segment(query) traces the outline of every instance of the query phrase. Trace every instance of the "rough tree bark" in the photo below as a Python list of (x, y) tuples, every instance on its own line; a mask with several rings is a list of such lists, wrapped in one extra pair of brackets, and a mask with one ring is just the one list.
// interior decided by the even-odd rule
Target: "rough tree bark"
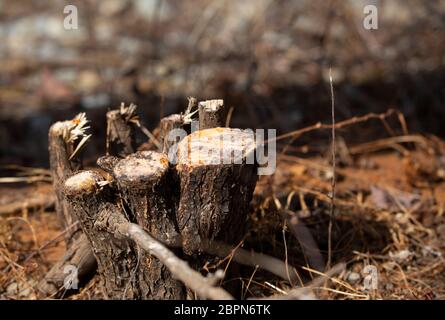
[(108, 231), (110, 227), (123, 224), (129, 221), (113, 203), (114, 199), (113, 191), (106, 180), (98, 171), (82, 171), (67, 179), (64, 185), (64, 193), (80, 222), (83, 230), (89, 240), (98, 264), (98, 270), (103, 279), (108, 297), (112, 299), (137, 299), (148, 298), (140, 287), (145, 285), (137, 276), (139, 265), (139, 254), (131, 244), (129, 240), (124, 238), (117, 238)]
[(199, 102), (198, 106), (199, 110), (199, 129), (201, 130), (218, 127), (225, 127), (226, 118), (227, 114), (227, 111), (224, 105), (224, 101), (221, 99), (211, 100), (203, 101)]
[(254, 161), (253, 155), (255, 143), (253, 135), (238, 129), (220, 128), (215, 128), (195, 132), (188, 136), (179, 143), (177, 163), (176, 168), (180, 178), (180, 198), (177, 219), (182, 238), (184, 253), (191, 254), (200, 251), (200, 245), (205, 240), (218, 240), (233, 244), (241, 239), (249, 206), (257, 179), (257, 167)]
[(62, 225), (63, 229), (69, 228), (69, 231), (66, 233), (65, 238), (68, 244), (73, 240), (73, 235), (80, 230), (80, 226), (73, 227), (72, 225), (77, 221), (77, 218), (73, 215), (69, 206), (65, 200), (62, 192), (65, 179), (74, 172), (81, 168), (80, 160), (76, 158), (69, 160), (70, 155), (74, 152), (74, 145), (67, 142), (67, 135), (73, 124), (73, 120), (69, 121), (57, 122), (50, 127), (48, 136), (49, 152), (50, 169), (53, 181), (53, 185), (56, 196), (56, 201), (55, 205), (57, 214)]
[[(193, 270), (183, 261), (179, 259), (161, 243), (154, 239), (142, 229), (139, 225), (129, 222), (120, 208), (110, 202), (114, 200), (114, 191), (110, 190), (109, 183), (96, 171), (81, 171), (65, 181), (64, 191), (66, 196), (77, 215), (84, 231), (88, 236), (99, 265), (99, 271), (103, 278), (108, 298), (115, 299), (129, 298), (133, 299), (162, 298), (158, 296), (153, 296), (152, 292), (146, 291), (145, 287), (153, 285), (151, 277), (143, 279), (139, 276), (152, 267), (147, 261), (143, 261), (140, 250), (135, 248), (139, 246), (146, 252), (158, 259), (181, 280), (192, 288), (203, 298), (222, 299), (232, 299), (231, 295), (222, 289), (213, 286), (218, 277), (203, 278), (199, 273)], [(155, 283), (160, 286), (159, 290), (168, 290), (171, 283)]]
[[(130, 155), (125, 158), (115, 162), (111, 172), (116, 181), (120, 196), (127, 208), (130, 221), (135, 221), (156, 238), (167, 243), (174, 242), (179, 235), (175, 217), (175, 203), (178, 196), (172, 184), (172, 175), (169, 168), (169, 163), (166, 155), (153, 151), (142, 151)], [(148, 284), (142, 288), (144, 296), (150, 296), (154, 299), (185, 299), (185, 287), (173, 277), (166, 267), (156, 258), (143, 253), (144, 263), (140, 264), (145, 268), (139, 274), (142, 283)]]
[[(192, 264), (197, 261), (195, 253), (208, 253), (215, 241), (236, 244), (243, 237), (247, 213), (257, 179), (257, 166), (254, 159), (255, 143), (253, 133), (234, 129), (224, 128), (225, 112), (222, 99), (202, 102), (199, 106), (200, 128), (218, 127), (192, 133), (182, 140), (169, 141), (168, 134), (172, 129), (181, 128), (191, 119), (190, 106), (197, 101), (190, 102), (186, 116), (174, 115), (162, 119), (160, 125), (162, 152), (148, 151), (135, 152), (134, 127), (138, 122), (134, 104), (107, 113), (107, 155), (98, 159), (98, 164), (104, 171), (75, 171), (79, 169), (68, 159), (75, 145), (67, 143), (67, 129), (50, 131), (50, 143), (51, 163), (54, 167), (55, 187), (60, 204), (62, 221), (78, 221), (83, 232), (77, 231), (78, 236), (70, 246), (65, 257), (54, 268), (62, 272), (62, 283), (66, 276), (62, 267), (69, 263), (79, 267), (79, 272), (83, 272), (82, 266), (86, 266), (91, 271), (97, 262), (99, 273), (103, 279), (108, 297), (114, 299), (186, 299), (186, 290), (183, 284), (173, 276), (173, 272), (201, 296), (231, 298), (223, 289), (201, 289), (186, 279), (186, 273), (200, 280), (199, 273), (181, 269), (172, 253), (156, 243), (155, 238), (164, 243), (176, 245), (180, 243)], [(174, 170), (167, 155), (176, 144)], [(142, 234), (142, 229), (151, 234)], [(211, 278), (203, 282), (212, 283)]]
[(223, 273), (222, 270), (218, 270), (215, 274), (210, 274), (205, 278), (198, 272), (189, 267), (189, 265), (184, 261), (178, 258), (160, 242), (154, 239), (142, 229), (139, 225), (130, 223), (120, 224), (113, 233), (115, 234), (119, 234), (132, 239), (141, 247), (146, 251), (160, 260), (172, 273), (192, 290), (201, 298), (205, 299), (224, 300), (230, 300), (234, 298), (231, 295), (223, 289), (219, 287), (214, 287), (215, 283), (221, 278)]
[(45, 295), (57, 296), (61, 294), (61, 289), (67, 276), (65, 266), (75, 266), (78, 271), (78, 278), (79, 282), (83, 282), (88, 279), (96, 267), (96, 262), (88, 241), (77, 223), (77, 219), (63, 195), (63, 184), (66, 178), (75, 171), (81, 168), (81, 163), (78, 157), (70, 158), (73, 153), (76, 149), (76, 145), (81, 138), (86, 122), (84, 115), (81, 115), (69, 121), (57, 122), (51, 126), (48, 136), (50, 165), (56, 199), (55, 207), (61, 225), (63, 230), (67, 230), (65, 238), (68, 249), (66, 253), (51, 269), (40, 282), (38, 286), (39, 291)]

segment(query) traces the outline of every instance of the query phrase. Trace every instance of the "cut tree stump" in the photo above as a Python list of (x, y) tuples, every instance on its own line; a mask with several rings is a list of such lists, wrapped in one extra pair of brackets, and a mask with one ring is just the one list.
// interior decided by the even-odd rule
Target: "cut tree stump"
[[(162, 149), (160, 151), (168, 155), (170, 148), (180, 141), (180, 137), (176, 136), (172, 136), (171, 132), (175, 129), (183, 129), (184, 123), (184, 119), (182, 115), (178, 114), (172, 114), (172, 115), (162, 118), (159, 125), (160, 129), (160, 137), (162, 145)], [(171, 136), (168, 135), (171, 134)]]
[(136, 109), (136, 105), (132, 104), (127, 107), (122, 103), (119, 109), (110, 111), (106, 113), (107, 125), (107, 138), (106, 143), (107, 155), (124, 156), (135, 152), (137, 148), (135, 140), (135, 129), (138, 119), (135, 113)]
[(221, 128), (214, 128), (195, 132), (188, 136), (179, 143), (177, 163), (176, 168), (180, 178), (180, 198), (177, 219), (182, 238), (184, 253), (191, 254), (199, 251), (202, 240), (219, 240), (232, 245), (242, 238), (249, 206), (257, 179), (257, 167), (254, 161), (253, 154), (255, 147), (255, 143), (253, 135), (237, 129)]
[(78, 157), (71, 160), (68, 159), (74, 150), (74, 144), (67, 141), (69, 139), (68, 135), (74, 124), (72, 119), (69, 121), (57, 122), (50, 127), (48, 136), (49, 152), (50, 169), (53, 181), (53, 185), (56, 196), (56, 201), (55, 205), (57, 213), (63, 229), (69, 228), (69, 231), (66, 233), (65, 238), (68, 244), (73, 240), (73, 235), (80, 230), (80, 226), (72, 227), (72, 226), (78, 219), (72, 214), (68, 204), (65, 200), (62, 191), (63, 183), (68, 176), (82, 167)]
[(221, 99), (211, 100), (203, 101), (199, 102), (198, 106), (199, 110), (199, 129), (201, 130), (218, 127), (225, 127), (227, 111), (224, 105), (224, 101)]
[[(214, 288), (214, 284), (221, 275), (204, 278), (165, 247), (172, 246), (180, 257), (185, 255), (192, 267), (200, 264), (216, 243), (237, 244), (244, 235), (248, 210), (257, 179), (257, 164), (254, 157), (255, 143), (253, 132), (237, 129), (223, 128), (226, 114), (222, 100), (210, 100), (199, 103), (199, 121), (201, 130), (185, 136), (197, 99), (191, 99), (185, 115), (172, 115), (162, 119), (159, 128), (163, 152), (145, 151), (135, 152), (134, 126), (139, 124), (134, 105), (126, 107), (122, 104), (119, 110), (107, 112), (107, 155), (99, 158), (97, 164), (102, 169), (77, 171), (80, 167), (74, 161), (80, 143), (74, 144), (71, 136), (73, 132), (85, 138), (83, 126), (86, 120), (56, 124), (50, 131), (50, 155), (60, 218), (67, 226), (71, 223), (81, 225), (67, 240), (69, 244), (65, 257), (58, 262), (48, 274), (46, 280), (50, 274), (59, 282), (53, 289), (57, 291), (66, 280), (65, 268), (69, 263), (77, 268), (79, 278), (87, 271), (94, 271), (97, 260), (98, 271), (104, 283), (107, 296), (112, 299), (184, 299), (188, 296), (184, 283), (200, 297), (228, 299), (233, 297), (221, 288)], [(169, 140), (169, 133), (175, 129), (185, 129), (184, 136)], [(233, 274), (232, 266), (229, 272)]]
[[(135, 221), (157, 239), (167, 243), (176, 241), (179, 235), (175, 215), (175, 205), (178, 197), (174, 187), (168, 160), (166, 155), (153, 151), (142, 151), (130, 155), (123, 159), (116, 162), (111, 172), (116, 182), (120, 196), (128, 209), (129, 221)], [(148, 278), (143, 282), (149, 285), (142, 289), (154, 299), (185, 299), (185, 288), (178, 280), (174, 279), (166, 267), (156, 258), (143, 253), (142, 258), (146, 261), (146, 271), (143, 275)]]
[(72, 120), (60, 122), (57, 122), (51, 126), (48, 136), (50, 165), (50, 170), (52, 175), (53, 185), (56, 196), (55, 207), (62, 229), (67, 231), (65, 235), (65, 239), (68, 249), (66, 253), (50, 270), (40, 282), (37, 289), (44, 295), (59, 296), (63, 293), (62, 289), (64, 281), (67, 276), (66, 267), (73, 266), (77, 268), (78, 281), (81, 283), (86, 281), (94, 271), (96, 267), (96, 262), (88, 241), (77, 223), (77, 218), (73, 213), (63, 194), (63, 184), (67, 177), (77, 170), (81, 168), (81, 163), (78, 156), (73, 153), (78, 152), (77, 147), (85, 142), (88, 136), (84, 135), (86, 127), (86, 119), (84, 114), (80, 114)]
[(103, 279), (108, 299), (138, 299), (147, 298), (142, 289), (143, 283), (137, 275), (140, 263), (139, 254), (128, 239), (119, 239), (108, 231), (109, 226), (116, 226), (129, 222), (122, 213), (112, 202), (114, 198), (113, 192), (104, 177), (96, 171), (82, 171), (67, 179), (64, 185), (64, 192), (79, 220), (83, 230), (89, 240), (98, 264), (98, 270)]

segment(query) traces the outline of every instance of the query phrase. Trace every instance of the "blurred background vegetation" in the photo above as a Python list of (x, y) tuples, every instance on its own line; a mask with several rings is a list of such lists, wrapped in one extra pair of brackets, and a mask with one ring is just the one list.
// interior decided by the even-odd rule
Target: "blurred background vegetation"
[[(153, 129), (163, 115), (184, 110), (188, 97), (225, 99), (227, 105), (234, 108), (232, 126), (274, 128), (283, 133), (320, 121), (330, 121), (330, 103), (328, 71), (331, 66), (334, 79), (338, 120), (373, 112), (380, 112), (392, 107), (401, 110), (407, 117), (410, 129), (445, 136), (445, 72), (445, 1), (397, 0), (295, 0), (224, 0), (210, 1), (148, 0), (64, 1), (0, 0), (0, 164), (47, 166), (47, 130), (54, 121), (71, 118), (79, 112), (85, 112), (91, 121), (94, 139), (88, 148), (89, 157), (103, 152), (105, 110), (119, 106), (121, 102), (138, 104), (141, 117), (148, 128)], [(368, 128), (360, 127), (348, 133), (350, 141), (366, 141), (378, 137), (383, 129), (371, 122)], [(363, 7), (368, 4), (375, 4), (379, 11), (379, 30), (363, 29)], [(79, 27), (76, 31), (63, 29), (64, 5), (73, 4), (78, 8)], [(294, 145), (305, 143), (299, 140)]]

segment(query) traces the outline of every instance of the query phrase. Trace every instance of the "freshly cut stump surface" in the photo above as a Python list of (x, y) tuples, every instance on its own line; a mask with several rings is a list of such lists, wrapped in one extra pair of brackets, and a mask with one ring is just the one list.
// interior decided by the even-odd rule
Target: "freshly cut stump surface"
[(222, 128), (218, 127), (194, 132), (179, 143), (176, 168), (180, 178), (180, 198), (177, 219), (182, 238), (184, 251), (189, 255), (199, 251), (202, 241), (213, 240), (219, 240), (229, 243), (235, 243), (242, 238), (249, 206), (257, 179), (257, 167), (254, 160), (255, 141), (252, 133), (238, 129)]

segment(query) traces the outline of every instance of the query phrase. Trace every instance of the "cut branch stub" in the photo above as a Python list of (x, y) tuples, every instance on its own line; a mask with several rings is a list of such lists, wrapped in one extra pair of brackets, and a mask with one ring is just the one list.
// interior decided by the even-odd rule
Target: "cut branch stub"
[(115, 165), (120, 161), (120, 158), (113, 156), (103, 156), (98, 158), (97, 163), (98, 166), (105, 171), (111, 174)]
[[(77, 159), (68, 160), (74, 149), (74, 144), (67, 142), (68, 138), (67, 135), (73, 126), (73, 121), (64, 121), (62, 122), (56, 122), (50, 127), (48, 136), (49, 152), (50, 168), (52, 176), (54, 190), (56, 194), (56, 210), (63, 229), (70, 227), (73, 223), (77, 221), (76, 217), (72, 215), (69, 207), (63, 196), (62, 189), (64, 180), (75, 171), (80, 169), (81, 165)], [(70, 243), (74, 234), (81, 229), (77, 226), (69, 229), (65, 237), (68, 243)]]
[[(175, 242), (178, 236), (175, 215), (175, 204), (177, 197), (172, 186), (172, 177), (166, 155), (153, 151), (142, 151), (130, 155), (120, 161), (114, 166), (112, 174), (116, 181), (122, 198), (129, 209), (130, 220), (134, 220), (156, 238), (167, 243)], [(167, 268), (155, 257), (145, 255), (148, 267), (148, 282), (150, 286), (146, 289), (155, 299), (185, 299), (185, 288), (181, 283), (173, 278)]]
[(136, 106), (132, 104), (126, 108), (122, 103), (120, 109), (107, 112), (106, 116), (107, 122), (107, 136), (106, 140), (107, 154), (123, 157), (136, 151), (135, 130), (135, 125), (138, 117), (135, 114)]
[(123, 159), (117, 162), (113, 169), (112, 174), (116, 181), (122, 197), (125, 201), (138, 224), (145, 228), (154, 236), (158, 239), (162, 239), (170, 237), (175, 238), (178, 234), (175, 226), (174, 199), (175, 195), (170, 185), (172, 177), (169, 168), (169, 163), (165, 154), (160, 153), (153, 151), (142, 151), (130, 155)]
[(243, 235), (248, 210), (257, 179), (257, 167), (254, 160), (255, 141), (252, 133), (237, 129), (221, 128), (215, 128), (195, 132), (188, 136), (179, 143), (177, 163), (176, 168), (180, 178), (180, 199), (177, 217), (179, 228), (182, 238), (184, 251), (189, 254), (199, 251), (203, 240), (220, 240), (227, 243), (234, 243), (240, 240)]
[(199, 110), (199, 129), (201, 130), (218, 127), (223, 127), (225, 126), (227, 111), (224, 105), (224, 101), (221, 99), (211, 100), (203, 101), (199, 102), (198, 106)]
[(177, 135), (168, 136), (174, 129), (182, 129), (184, 124), (184, 120), (182, 115), (178, 114), (172, 114), (172, 115), (162, 118), (160, 122), (160, 136), (162, 144), (162, 148), (161, 152), (167, 154), (172, 146), (178, 142), (179, 142), (180, 137)]
[(49, 130), (48, 137), (50, 166), (53, 182), (54, 191), (56, 195), (56, 210), (62, 229), (68, 231), (64, 234), (68, 249), (66, 253), (51, 269), (40, 282), (38, 286), (39, 291), (46, 295), (57, 296), (64, 292), (60, 289), (64, 283), (66, 276), (65, 270), (67, 266), (76, 266), (78, 279), (81, 283), (87, 280), (96, 267), (96, 261), (87, 238), (81, 231), (80, 226), (76, 224), (77, 220), (63, 194), (63, 184), (66, 178), (81, 167), (78, 155), (81, 148), (90, 136), (85, 134), (87, 121), (85, 114), (81, 113), (72, 120), (54, 123)]
[(120, 299), (124, 298), (135, 299), (146, 298), (140, 289), (143, 284), (133, 276), (137, 270), (138, 266), (138, 254), (127, 239), (119, 239), (108, 232), (107, 226), (111, 224), (115, 226), (124, 223), (128, 221), (119, 209), (109, 202), (112, 197), (112, 193), (106, 185), (107, 181), (98, 172), (92, 171), (83, 171), (74, 175), (67, 179), (64, 185), (64, 193), (69, 202), (80, 221), (82, 228), (90, 243), (97, 261), (98, 266), (98, 270), (103, 279), (108, 297), (112, 299)]

